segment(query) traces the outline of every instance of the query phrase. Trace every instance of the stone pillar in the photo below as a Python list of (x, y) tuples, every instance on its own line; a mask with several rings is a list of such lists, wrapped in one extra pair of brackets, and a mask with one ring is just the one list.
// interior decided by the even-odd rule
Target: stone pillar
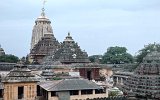
[(123, 84), (123, 78), (121, 78), (121, 84)]
[(79, 95), (81, 95), (81, 90), (79, 90)]
[(29, 98), (27, 96), (28, 89), (27, 86), (24, 86), (24, 99), (25, 99)]
[(93, 89), (92, 94), (95, 95), (95, 90), (94, 91)]
[(51, 92), (48, 92), (48, 100), (51, 100)]
[(117, 79), (116, 84), (120, 83), (118, 81), (118, 77), (115, 78), (117, 78), (116, 81)]

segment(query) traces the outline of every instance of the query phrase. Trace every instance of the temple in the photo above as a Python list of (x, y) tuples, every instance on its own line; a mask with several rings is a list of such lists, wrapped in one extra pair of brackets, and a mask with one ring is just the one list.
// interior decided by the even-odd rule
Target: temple
[(44, 35), (46, 33), (52, 33), (53, 35), (53, 31), (51, 26), (51, 22), (45, 15), (44, 8), (42, 8), (42, 12), (40, 16), (36, 19), (35, 24), (32, 31), (31, 47), (30, 51), (31, 50), (34, 48), (34, 47), (41, 39)]
[(126, 94), (133, 93), (136, 97), (149, 98), (155, 99), (156, 98), (160, 98), (160, 80), (159, 82), (160, 76), (160, 52), (154, 51), (155, 52), (148, 53), (146, 57), (143, 58), (143, 61), (137, 68), (134, 72), (134, 73), (129, 76), (126, 80), (125, 82), (124, 80), (124, 92), (128, 93)]
[(88, 56), (86, 52), (81, 50), (80, 45), (79, 47), (77, 43), (75, 43), (75, 42), (72, 38), (69, 32), (68, 35), (64, 40), (63, 43), (60, 44), (60, 48), (55, 52), (54, 51), (50, 54), (52, 55), (47, 56), (49, 57), (45, 59), (47, 60), (44, 60), (44, 63), (49, 63), (48, 61), (52, 62), (56, 62), (58, 61), (63, 64), (67, 64), (78, 63), (88, 63), (90, 62), (88, 58)]
[(58, 41), (56, 39), (52, 33), (45, 33), (43, 37), (41, 39), (34, 47), (31, 51), (30, 54), (30, 58), (33, 60), (32, 63), (37, 64), (41, 64), (44, 57), (48, 55), (50, 55), (51, 52), (55, 52), (60, 46)]

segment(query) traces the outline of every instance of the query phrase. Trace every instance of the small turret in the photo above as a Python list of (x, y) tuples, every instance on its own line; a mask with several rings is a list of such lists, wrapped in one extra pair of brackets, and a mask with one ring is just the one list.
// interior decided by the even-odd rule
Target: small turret
[(6, 55), (5, 54), (5, 53), (3, 49), (3, 47), (2, 49), (0, 44), (0, 56)]

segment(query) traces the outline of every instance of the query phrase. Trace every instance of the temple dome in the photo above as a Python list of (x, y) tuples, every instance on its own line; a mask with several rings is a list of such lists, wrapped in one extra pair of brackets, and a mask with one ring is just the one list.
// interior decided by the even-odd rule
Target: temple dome
[(41, 21), (52, 22), (45, 16), (45, 12), (43, 10), (40, 16), (39, 16), (35, 22)]

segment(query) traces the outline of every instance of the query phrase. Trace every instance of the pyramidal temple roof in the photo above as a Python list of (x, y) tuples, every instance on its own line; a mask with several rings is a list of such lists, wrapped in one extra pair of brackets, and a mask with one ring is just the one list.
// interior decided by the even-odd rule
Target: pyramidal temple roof
[(139, 65), (135, 71), (135, 73), (143, 75), (160, 75), (160, 52), (156, 51), (152, 51), (154, 52), (149, 53), (143, 58), (143, 62)]
[(160, 96), (160, 80), (159, 82), (160, 76), (160, 52), (159, 52), (155, 50), (155, 51), (152, 52), (147, 54), (143, 59), (143, 61), (136, 69), (134, 73), (135, 74), (130, 75), (126, 81), (124, 81), (124, 87), (126, 91), (128, 91), (132, 90), (133, 94), (138, 95), (136, 96), (141, 96), (146, 97), (146, 93), (148, 95), (150, 95), (150, 97), (154, 97), (159, 98)]
[(45, 32), (44, 37), (42, 37), (40, 41), (35, 45), (33, 49), (32, 49), (30, 54), (33, 55), (48, 55), (50, 52), (54, 51), (59, 48), (59, 43), (56, 39), (52, 33), (46, 33)]
[[(63, 43), (60, 44), (60, 48), (55, 52), (51, 52), (53, 53), (47, 57), (46, 60), (48, 57), (49, 62), (50, 61), (54, 61), (53, 62), (57, 61), (61, 61), (59, 62), (67, 64), (76, 63), (88, 63), (90, 62), (88, 56), (87, 52), (81, 50), (80, 46), (73, 40), (69, 32), (68, 35), (64, 40)], [(45, 60), (44, 58), (44, 61), (45, 62), (48, 62), (46, 61)]]
[(31, 73), (31, 70), (28, 69), (27, 66), (21, 65), (18, 65), (14, 66), (14, 67), (10, 72), (2, 81), (3, 82), (37, 82), (38, 81), (36, 77), (34, 77), (36, 76)]

